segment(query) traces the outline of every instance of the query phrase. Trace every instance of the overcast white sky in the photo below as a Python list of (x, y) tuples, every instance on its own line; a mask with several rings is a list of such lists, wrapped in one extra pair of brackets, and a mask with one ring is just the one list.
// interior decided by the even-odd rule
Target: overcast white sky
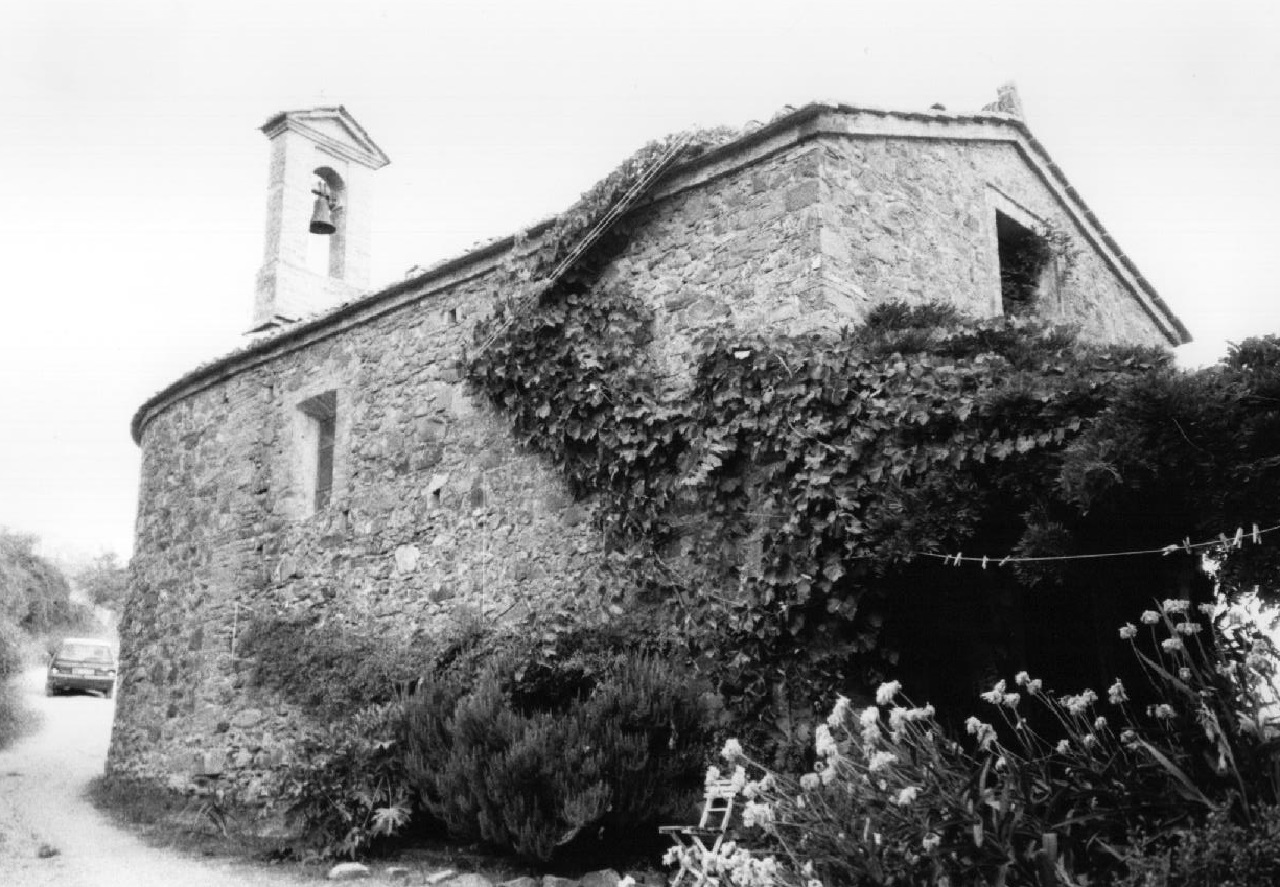
[(76, 554), (131, 551), (139, 459), (127, 427), (137, 405), (183, 372), (237, 345), (248, 324), (261, 251), (268, 144), (256, 128), (275, 111), (342, 102), (393, 160), (375, 176), (374, 285), (556, 212), (650, 138), (696, 125), (766, 120), (782, 107), (819, 98), (913, 110), (941, 100), (952, 110), (976, 110), (1008, 79), (1016, 80), (1033, 130), (1102, 221), (1198, 339), (1183, 358), (1193, 364), (1217, 359), (1228, 341), (1280, 329), (1280, 13), (1272, 2), (1091, 2), (704, 2), (680, 0), (565, 2), (185, 2), (0, 0), (0, 158), (7, 179), (0, 191), (0, 248), (5, 292), (0, 325), (0, 525), (42, 536), (48, 551)]

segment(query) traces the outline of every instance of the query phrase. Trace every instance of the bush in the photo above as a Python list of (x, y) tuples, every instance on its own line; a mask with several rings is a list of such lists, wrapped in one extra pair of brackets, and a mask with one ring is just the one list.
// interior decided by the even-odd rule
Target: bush
[(1258, 811), (1255, 825), (1250, 828), (1233, 823), (1225, 811), (1216, 811), (1201, 825), (1178, 830), (1173, 834), (1142, 840), (1132, 853), (1126, 854), (1127, 874), (1117, 882), (1117, 887), (1273, 887), (1280, 882), (1280, 808), (1269, 806)]
[(653, 826), (664, 817), (681, 816), (697, 788), (710, 731), (699, 688), (680, 670), (657, 658), (642, 655), (605, 663), (595, 656), (555, 666), (544, 662), (533, 668), (513, 662), (492, 664), (472, 687), (447, 678), (428, 680), (407, 706), (408, 772), (422, 807), (459, 839), (484, 842), (534, 860), (547, 861), (572, 842), (578, 848), (606, 837), (614, 848), (641, 835), (654, 835)]
[[(843, 697), (814, 735), (818, 766), (799, 780), (771, 773), (743, 757), (736, 775), (749, 799), (743, 822), (760, 830), (755, 838), (784, 858), (784, 880), (832, 884), (991, 883), (1018, 885), (1092, 883), (1157, 884), (1163, 871), (1177, 884), (1221, 884), (1212, 873), (1229, 858), (1224, 847), (1237, 846), (1253, 872), (1270, 873), (1280, 866), (1280, 850), (1267, 850), (1266, 837), (1274, 830), (1280, 744), (1274, 719), (1276, 658), (1270, 639), (1250, 623), (1219, 615), (1211, 632), (1183, 600), (1171, 600), (1141, 616), (1146, 632), (1129, 623), (1122, 630), (1161, 701), (1136, 710), (1120, 680), (1109, 686), (1104, 699), (1092, 691), (1055, 697), (1025, 671), (981, 694), (1000, 726), (969, 717), (967, 746), (945, 736), (930, 706), (915, 707), (905, 700), (896, 681), (882, 685), (873, 705), (856, 712)], [(717, 858), (692, 861), (724, 870), (729, 884), (759, 885), (758, 859), (733, 845)], [(731, 740), (724, 752), (730, 759), (742, 758), (740, 746)], [(747, 767), (758, 768), (757, 778), (748, 782)]]
[(349, 858), (382, 848), (410, 819), (411, 807), (400, 739), (404, 708), (398, 703), (386, 703), (365, 708), (349, 718), (327, 726), (324, 732), (301, 742), (298, 749), (299, 762), (292, 767), (286, 779), (284, 797), (290, 822), (303, 827), (305, 842), (323, 857), (340, 856)]
[(348, 713), (373, 704), (389, 703), (424, 673), (434, 670), (443, 653), (468, 635), (465, 626), (457, 639), (444, 644), (429, 644), (408, 639), (396, 644), (374, 628), (363, 630), (335, 624), (317, 624), (314, 619), (270, 618), (251, 623), (238, 643), (240, 655), (254, 660), (253, 681), (260, 686), (268, 687), (312, 712), (325, 715)]

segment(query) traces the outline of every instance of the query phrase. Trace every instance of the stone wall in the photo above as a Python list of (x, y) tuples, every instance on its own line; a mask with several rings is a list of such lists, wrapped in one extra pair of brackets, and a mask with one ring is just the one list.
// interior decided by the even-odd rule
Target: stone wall
[[(457, 361), (466, 324), (450, 322), (451, 309), (464, 316), (492, 299), (483, 277), (436, 298), (276, 358), (176, 402), (146, 425), (132, 597), (121, 629), (122, 667), (119, 708), (109, 765), (114, 771), (165, 777), (179, 787), (199, 772), (215, 772), (253, 798), (308, 725), (295, 706), (251, 687), (233, 640), (254, 619), (279, 615), (315, 615), (388, 637), (428, 644), (463, 618), (512, 619), (566, 598), (595, 570), (602, 548), (586, 507), (572, 502), (549, 464), (515, 446), (502, 419), (464, 393)], [(313, 491), (302, 486), (310, 459), (299, 403), (330, 390), (337, 396), (334, 494), (330, 506), (314, 511)]]
[[(145, 405), (135, 421), (143, 458), (132, 593), (122, 625), (120, 701), (108, 768), (186, 784), (199, 773), (218, 773), (246, 799), (268, 794), (298, 735), (314, 727), (292, 703), (252, 687), (235, 642), (247, 623), (275, 615), (305, 615), (427, 645), (461, 619), (510, 620), (573, 598), (604, 556), (588, 503), (574, 503), (551, 465), (514, 445), (504, 420), (465, 392), (458, 360), (476, 319), (489, 313), (510, 279), (502, 263), (535, 243), (503, 242), (432, 270), (356, 305), (303, 324), (189, 375)], [(1166, 339), (1121, 274), (1017, 148), (1017, 138), (979, 139), (856, 137), (812, 117), (743, 140), (679, 171), (625, 222), (629, 240), (602, 274), (601, 286), (627, 286), (653, 303), (658, 327), (654, 347), (675, 376), (686, 370), (696, 336), (720, 327), (792, 332), (839, 329), (883, 300), (948, 298), (980, 316), (999, 311), (999, 269), (993, 221), (998, 206), (1069, 230), (1080, 250), (1072, 277), (1042, 309), (1109, 341), (1156, 342)], [(316, 429), (303, 404), (330, 393), (336, 402), (333, 490), (328, 506), (314, 505)]]

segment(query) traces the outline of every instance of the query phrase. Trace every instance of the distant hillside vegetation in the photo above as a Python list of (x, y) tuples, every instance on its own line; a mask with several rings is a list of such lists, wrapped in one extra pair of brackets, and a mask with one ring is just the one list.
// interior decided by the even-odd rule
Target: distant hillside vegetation
[(0, 622), (17, 626), (31, 633), (46, 632), (76, 621), (78, 613), (70, 598), (70, 586), (68, 580), (54, 564), (33, 552), (38, 540), (35, 536), (0, 529)]

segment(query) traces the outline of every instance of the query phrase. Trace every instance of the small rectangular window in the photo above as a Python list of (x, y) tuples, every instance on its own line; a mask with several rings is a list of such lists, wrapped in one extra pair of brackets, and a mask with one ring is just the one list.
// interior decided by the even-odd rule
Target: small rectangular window
[(312, 485), (313, 511), (319, 511), (329, 506), (332, 499), (334, 478), (334, 459), (337, 409), (336, 392), (330, 391), (302, 402), (298, 407), (308, 420), (308, 438), (314, 449), (307, 455), (313, 460), (307, 473), (314, 479)]

